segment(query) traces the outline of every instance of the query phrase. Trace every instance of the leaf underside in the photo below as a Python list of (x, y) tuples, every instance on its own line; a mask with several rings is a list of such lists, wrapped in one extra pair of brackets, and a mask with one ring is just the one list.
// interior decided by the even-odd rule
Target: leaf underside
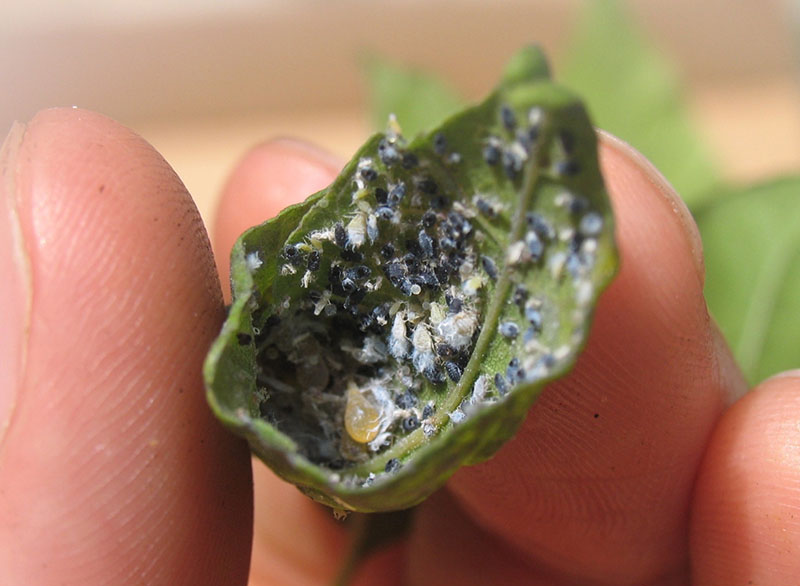
[(513, 57), (498, 88), (481, 104), (454, 115), (433, 131), (408, 141), (392, 121), (387, 132), (374, 136), (358, 151), (331, 186), (241, 236), (232, 253), (233, 304), (222, 331), (209, 353), (204, 369), (209, 403), (223, 422), (248, 440), (253, 451), (279, 474), (313, 498), (332, 507), (368, 512), (395, 510), (415, 505), (439, 487), (458, 467), (487, 459), (514, 433), (544, 384), (569, 370), (584, 343), (593, 306), (616, 269), (612, 215), (597, 161), (596, 135), (577, 96), (550, 81), (546, 62), (539, 49), (528, 48)]

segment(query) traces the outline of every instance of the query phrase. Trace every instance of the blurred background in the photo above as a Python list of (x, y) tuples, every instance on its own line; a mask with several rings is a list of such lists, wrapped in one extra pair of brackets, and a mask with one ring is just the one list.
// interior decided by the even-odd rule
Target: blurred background
[[(0, 8), (0, 124), (4, 132), (14, 120), (27, 120), (40, 108), (56, 105), (76, 105), (102, 112), (135, 129), (160, 150), (191, 190), (207, 222), (211, 219), (216, 196), (232, 165), (250, 146), (269, 137), (292, 135), (313, 141), (345, 158), (372, 132), (363, 57), (370, 50), (399, 63), (423, 67), (445, 79), (469, 99), (478, 99), (492, 87), (504, 62), (518, 47), (534, 41), (544, 46), (553, 61), (556, 76), (585, 3), (575, 0), (398, 0), (380, 3), (370, 0), (198, 0), (190, 3), (174, 0), (107, 1), (6, 0)], [(725, 180), (747, 181), (800, 168), (800, 6), (789, 0), (671, 0), (631, 0), (622, 3), (645, 38), (672, 65), (692, 121)]]

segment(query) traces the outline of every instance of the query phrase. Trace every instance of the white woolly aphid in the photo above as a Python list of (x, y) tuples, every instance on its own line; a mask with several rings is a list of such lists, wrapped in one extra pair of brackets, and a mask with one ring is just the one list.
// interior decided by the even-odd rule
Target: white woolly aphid
[(245, 260), (247, 268), (250, 272), (252, 272), (261, 267), (263, 263), (259, 256), (259, 252), (255, 251), (247, 254)]
[(413, 348), (412, 355), (412, 362), (416, 370), (421, 373), (435, 366), (435, 355), (433, 349), (433, 341), (429, 332), (426, 324), (420, 323), (415, 328), (412, 337), (412, 344)]
[(406, 313), (403, 311), (397, 311), (394, 318), (389, 338), (389, 351), (392, 356), (399, 360), (406, 358), (409, 352), (409, 341), (406, 335)]
[(367, 232), (366, 215), (362, 212), (358, 212), (349, 222), (346, 227), (349, 245), (354, 248), (358, 248), (365, 242)]
[(465, 309), (459, 312), (449, 315), (437, 325), (436, 331), (443, 341), (456, 349), (461, 349), (465, 347), (469, 344), (478, 325), (478, 321), (476, 313), (473, 310)]

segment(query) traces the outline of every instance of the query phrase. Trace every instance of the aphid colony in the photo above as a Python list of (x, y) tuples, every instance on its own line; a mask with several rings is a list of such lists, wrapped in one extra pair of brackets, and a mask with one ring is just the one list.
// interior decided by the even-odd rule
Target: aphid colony
[[(279, 258), (280, 279), (292, 279), (291, 291), (274, 315), (260, 317), (264, 324), (256, 333), (262, 416), (292, 438), (311, 461), (335, 469), (361, 463), (410, 434), (436, 434), (433, 419), (447, 389), (458, 389), (462, 397), (447, 414), (456, 425), (483, 403), (499, 400), (519, 382), (545, 376), (566, 350), (549, 348), (540, 341), (547, 301), (528, 291), (519, 276), (532, 267), (550, 272), (555, 278), (567, 273), (588, 304), (592, 291), (589, 277), (597, 237), (603, 230), (602, 216), (589, 209), (585, 199), (566, 191), (555, 198), (554, 207), (566, 210), (570, 223), (559, 226), (539, 212), (526, 212), (523, 232), (500, 256), (486, 253), (484, 228), (500, 221), (510, 225), (511, 207), (490, 193), (465, 198), (448, 178), (448, 168), (461, 164), (462, 155), (449, 149), (446, 135), (437, 133), (428, 149), (409, 150), (393, 120), (389, 130), (377, 144), (373, 156), (363, 156), (352, 171), (351, 212), (326, 226), (289, 240)], [(488, 136), (478, 148), (485, 165), (498, 166), (508, 182), (519, 179), (539, 135), (542, 113), (537, 107), (520, 117), (509, 106), (501, 106), (498, 118), (506, 136)], [(492, 325), (490, 335), (497, 335), (509, 345), (510, 362), (503, 372), (481, 372), (465, 389), (459, 384), (470, 361), (493, 293), (501, 280), (511, 281), (507, 302), (519, 310)], [(578, 173), (578, 167), (570, 162), (571, 143), (567, 132), (556, 136), (563, 156), (554, 162), (556, 173)], [(397, 458), (387, 459), (385, 473), (403, 466)], [(253, 272), (262, 265), (257, 253), (247, 263)]]

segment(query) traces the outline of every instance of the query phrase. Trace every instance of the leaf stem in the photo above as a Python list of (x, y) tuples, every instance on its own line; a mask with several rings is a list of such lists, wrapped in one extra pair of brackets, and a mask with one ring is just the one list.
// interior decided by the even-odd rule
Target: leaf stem
[[(490, 343), (496, 336), (497, 323), (503, 310), (511, 283), (511, 268), (504, 262), (491, 300), (486, 312), (479, 335), (469, 361), (454, 392), (443, 403), (443, 410), (448, 413), (456, 409), (467, 394), (471, 385), (477, 377)], [(540, 177), (540, 161), (529, 162), (519, 197), (517, 212), (514, 216), (509, 236), (508, 242), (512, 243), (522, 238), (525, 222), (525, 214)], [(547, 125), (543, 123), (543, 134), (541, 142), (531, 154), (532, 158), (538, 155), (549, 134), (546, 130)]]

